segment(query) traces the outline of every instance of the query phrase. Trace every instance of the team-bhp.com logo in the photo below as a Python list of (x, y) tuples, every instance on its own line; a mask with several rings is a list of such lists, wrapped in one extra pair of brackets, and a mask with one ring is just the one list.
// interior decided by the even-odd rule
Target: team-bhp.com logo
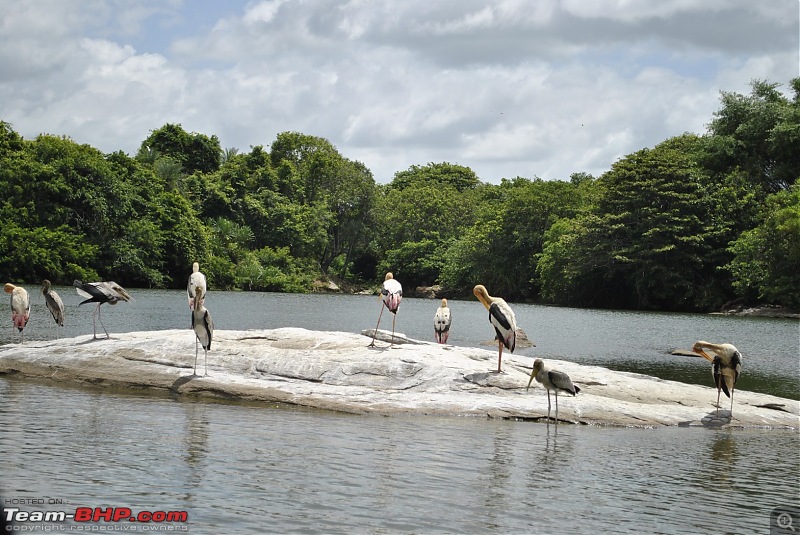
[[(188, 520), (188, 511), (141, 511), (135, 514), (130, 508), (122, 507), (95, 508), (85, 507), (78, 507), (73, 511), (58, 510), (54, 511), (25, 511), (15, 507), (4, 507), (2, 513), (6, 531), (122, 531), (133, 531), (133, 529), (115, 529), (111, 527), (123, 528), (126, 524), (131, 528), (137, 527), (136, 531), (188, 531), (186, 524)], [(99, 523), (112, 523), (112, 525), (100, 528)], [(68, 526), (62, 524), (68, 521), (75, 523)], [(31, 524), (38, 524), (37, 528)]]

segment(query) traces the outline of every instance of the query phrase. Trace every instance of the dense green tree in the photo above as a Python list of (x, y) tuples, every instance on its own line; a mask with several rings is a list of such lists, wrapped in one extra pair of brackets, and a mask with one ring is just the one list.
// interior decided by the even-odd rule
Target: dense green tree
[[(641, 150), (615, 163), (610, 171), (599, 179), (604, 191), (595, 211), (595, 217), (587, 217), (575, 225), (561, 225), (549, 238), (556, 241), (543, 252), (543, 267), (539, 270), (547, 298), (576, 304), (648, 309), (692, 309), (702, 300), (709, 299), (707, 287), (717, 266), (707, 264), (720, 229), (706, 215), (720, 210), (719, 197), (693, 156), (702, 144), (697, 136), (685, 135), (665, 142), (652, 149)], [(584, 301), (597, 298), (597, 292), (576, 295), (575, 290), (588, 285), (606, 289), (597, 303)], [(731, 215), (721, 213), (723, 221)]]
[(403, 189), (413, 184), (418, 183), (436, 186), (450, 186), (461, 192), (471, 189), (475, 189), (480, 183), (478, 176), (468, 167), (446, 162), (436, 163), (431, 162), (424, 166), (413, 165), (409, 169), (395, 173), (391, 184), (393, 188)]
[(512, 180), (503, 180), (499, 186), (480, 188), (477, 192), (477, 221), (471, 230), (456, 237), (447, 254), (448, 261), (442, 272), (441, 282), (445, 287), (465, 293), (479, 280), (499, 295), (503, 295), (511, 299), (532, 299), (538, 294), (538, 281), (536, 277), (536, 264), (543, 247), (545, 231), (559, 218), (574, 215), (583, 203), (580, 187), (573, 183), (516, 178)]
[(729, 267), (734, 276), (734, 285), (738, 293), (745, 298), (764, 300), (771, 303), (781, 304), (800, 309), (800, 186), (795, 186), (790, 190), (770, 195), (762, 211), (763, 220), (758, 226), (741, 234), (732, 245), (731, 249), (735, 256)]
[(204, 173), (216, 171), (220, 166), (222, 158), (222, 149), (218, 138), (214, 134), (210, 137), (203, 134), (186, 132), (180, 124), (168, 124), (155, 130), (142, 142), (139, 153), (143, 159), (151, 159), (155, 162), (160, 157), (169, 157), (178, 162), (186, 174), (191, 174), (197, 171)]
[(750, 95), (722, 92), (722, 107), (716, 113), (709, 127), (710, 134), (707, 158), (704, 163), (712, 173), (726, 174), (737, 169), (746, 174), (749, 183), (760, 186), (764, 195), (787, 189), (800, 178), (800, 154), (797, 149), (800, 145), (800, 77), (791, 81), (794, 97), (791, 101), (778, 90), (779, 84), (756, 80), (752, 82)]

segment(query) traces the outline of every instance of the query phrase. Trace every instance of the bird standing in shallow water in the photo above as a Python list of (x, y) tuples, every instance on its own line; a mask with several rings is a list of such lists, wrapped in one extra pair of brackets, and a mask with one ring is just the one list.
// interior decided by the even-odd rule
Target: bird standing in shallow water
[(382, 302), (377, 325), (373, 334), (373, 338), (368, 347), (373, 347), (380, 322), (384, 306), (393, 314), (392, 335), (390, 349), (393, 345), (395, 326), (396, 314), (402, 299), (402, 285), (394, 278), (392, 273), (388, 272), (385, 277), (381, 290)]
[(199, 263), (194, 261), (192, 268), (192, 273), (189, 278), (187, 286), (188, 302), (190, 309), (194, 310), (194, 303), (196, 292), (196, 288), (200, 288), (202, 292), (203, 305), (204, 304), (204, 300), (207, 293), (207, 283), (205, 275), (199, 271)]
[(95, 316), (99, 320), (108, 339), (110, 337), (100, 317), (100, 307), (104, 302), (113, 305), (120, 301), (129, 301), (131, 298), (124, 288), (113, 281), (106, 281), (86, 283), (76, 280), (72, 283), (78, 294), (87, 298), (78, 305), (96, 301), (97, 305), (93, 314), (93, 338), (97, 340), (96, 331), (96, 321)]
[(573, 384), (569, 376), (565, 373), (555, 370), (547, 370), (542, 359), (537, 359), (536, 358), (526, 390), (527, 391), (534, 378), (546, 388), (548, 399), (548, 423), (549, 423), (551, 407), (550, 398), (550, 391), (553, 390), (555, 394), (556, 406), (556, 414), (555, 419), (558, 423), (558, 391), (560, 390), (568, 393), (574, 396), (581, 391), (579, 387)]
[(30, 314), (30, 301), (28, 292), (23, 288), (7, 282), (4, 286), (4, 292), (11, 294), (11, 302), (12, 320), (13, 324), (18, 330), (20, 334), (20, 342), (24, 343), (24, 333), (23, 331), (29, 320)]
[(436, 311), (434, 318), (434, 328), (436, 341), (441, 344), (445, 344), (449, 337), (449, 331), (451, 326), (452, 320), (451, 312), (446, 299), (442, 299), (440, 308), (439, 306)]
[(207, 370), (207, 353), (210, 348), (213, 336), (214, 326), (212, 318), (209, 312), (203, 305), (204, 300), (201, 287), (197, 286), (195, 290), (194, 308), (192, 314), (192, 327), (196, 335), (196, 355), (194, 369), (194, 375), (197, 375), (196, 371), (198, 354), (199, 351), (197, 346), (198, 340), (204, 349), (205, 363), (205, 375), (208, 375)]
[(473, 290), (474, 294), (489, 312), (489, 321), (495, 329), (498, 346), (498, 366), (497, 373), (501, 373), (501, 364), (503, 348), (507, 348), (513, 353), (515, 348), (517, 327), (514, 312), (503, 298), (489, 296), (486, 288), (482, 285), (476, 285)]
[[(717, 414), (719, 414), (719, 405), (720, 391), (723, 391), (731, 400), (731, 405), (730, 412), (732, 417), (733, 393), (735, 385), (741, 372), (742, 364), (742, 356), (735, 346), (727, 343), (719, 344), (715, 344), (703, 341), (697, 341), (691, 349), (712, 363), (712, 375), (718, 391), (717, 406)], [(704, 349), (711, 351), (715, 355), (713, 357), (706, 353)]]
[(59, 328), (64, 326), (64, 313), (65, 311), (63, 302), (57, 292), (51, 288), (51, 282), (47, 279), (42, 280), (42, 293), (45, 299), (45, 303), (53, 318), (56, 324), (56, 338), (58, 338)]

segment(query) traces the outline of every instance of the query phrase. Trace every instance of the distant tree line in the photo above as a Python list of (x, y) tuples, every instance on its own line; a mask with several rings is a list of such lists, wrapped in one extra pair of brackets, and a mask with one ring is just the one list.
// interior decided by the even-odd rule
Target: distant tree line
[(725, 92), (704, 136), (686, 133), (623, 157), (599, 178), (576, 171), (567, 182), (518, 177), (495, 184), (483, 183), (470, 168), (450, 163), (428, 163), (397, 172), (389, 185), (376, 184), (369, 168), (344, 156), (326, 139), (295, 132), (281, 132), (268, 148), (253, 145), (248, 153), (221, 148), (218, 137), (186, 132), (180, 125), (167, 124), (149, 134), (134, 157), (120, 151), (107, 154), (64, 137), (43, 134), (30, 141), (22, 138), (9, 123), (0, 121), (0, 279), (21, 282), (112, 279), (128, 287), (183, 288), (193, 261), (199, 261), (213, 288), (298, 292), (310, 291), (316, 279), (330, 277), (357, 285), (375, 284), (389, 270), (409, 289), (440, 284), (444, 296), (466, 296), (477, 282), (505, 298), (576, 306), (688, 311), (717, 309), (733, 301), (771, 303), (800, 309), (800, 81), (791, 80), (792, 99), (779, 92), (779, 84), (754, 80), (749, 95)]

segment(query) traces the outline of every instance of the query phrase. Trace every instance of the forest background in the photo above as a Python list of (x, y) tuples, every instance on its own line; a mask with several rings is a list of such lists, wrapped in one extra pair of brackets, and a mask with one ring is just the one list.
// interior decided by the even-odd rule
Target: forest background
[(269, 148), (253, 145), (248, 153), (222, 148), (217, 136), (187, 132), (178, 124), (167, 124), (151, 132), (134, 157), (120, 151), (108, 154), (60, 135), (41, 134), (34, 140), (25, 140), (0, 119), (0, 279), (8, 282), (70, 284), (75, 280), (114, 280), (127, 287), (183, 288), (194, 261), (199, 262), (212, 288), (296, 292), (312, 291), (315, 281), (329, 279), (355, 287), (374, 286), (391, 270), (410, 296), (417, 286), (440, 285), (439, 296), (466, 297), (477, 282), (506, 299), (587, 307), (682, 311), (716, 310), (737, 303), (800, 306), (800, 77), (789, 81), (791, 95), (784, 94), (779, 83), (752, 81), (750, 95), (722, 92), (720, 109), (710, 118), (705, 134), (686, 133), (620, 158), (599, 178), (577, 171), (561, 182), (519, 177), (484, 184), (469, 167), (445, 162), (416, 165), (396, 173), (389, 184), (376, 184), (369, 168), (340, 154), (327, 139), (295, 132), (279, 133)]

